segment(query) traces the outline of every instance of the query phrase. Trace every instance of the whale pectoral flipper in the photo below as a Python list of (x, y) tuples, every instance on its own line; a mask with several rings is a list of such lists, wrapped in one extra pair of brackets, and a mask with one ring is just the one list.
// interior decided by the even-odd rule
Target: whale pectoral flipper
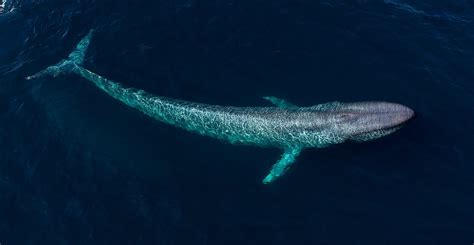
[(274, 181), (280, 177), (285, 174), (285, 173), (294, 162), (296, 158), (300, 153), (303, 149), (299, 147), (292, 147), (294, 148), (290, 148), (286, 149), (281, 158), (278, 162), (273, 165), (271, 171), (270, 169), (270, 173), (266, 176), (262, 182), (265, 184), (268, 184)]
[(278, 107), (287, 109), (290, 108), (297, 108), (299, 107), (283, 99), (272, 96), (266, 96), (262, 98), (269, 101)]

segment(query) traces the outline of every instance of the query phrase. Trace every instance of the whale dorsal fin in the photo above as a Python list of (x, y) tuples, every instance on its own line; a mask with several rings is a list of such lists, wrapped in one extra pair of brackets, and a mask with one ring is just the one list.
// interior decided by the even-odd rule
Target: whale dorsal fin
[(297, 108), (299, 107), (283, 99), (272, 96), (266, 96), (262, 98), (269, 101), (273, 104), (280, 108), (288, 109), (289, 108)]
[(303, 148), (299, 147), (293, 147), (291, 148), (287, 148), (277, 163), (275, 163), (270, 171), (270, 173), (266, 176), (262, 182), (265, 184), (268, 184), (274, 181), (283, 175), (295, 161), (296, 157), (299, 155)]

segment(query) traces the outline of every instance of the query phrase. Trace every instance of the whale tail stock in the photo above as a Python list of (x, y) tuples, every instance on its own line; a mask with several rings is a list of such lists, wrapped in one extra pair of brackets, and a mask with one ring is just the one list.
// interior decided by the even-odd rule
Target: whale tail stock
[(28, 80), (39, 78), (48, 75), (55, 77), (64, 73), (70, 73), (74, 71), (74, 69), (82, 65), (85, 59), (85, 55), (89, 46), (92, 35), (94, 30), (92, 28), (87, 35), (80, 40), (75, 49), (71, 52), (67, 58), (62, 60), (54, 65), (48, 67), (33, 75), (25, 77)]

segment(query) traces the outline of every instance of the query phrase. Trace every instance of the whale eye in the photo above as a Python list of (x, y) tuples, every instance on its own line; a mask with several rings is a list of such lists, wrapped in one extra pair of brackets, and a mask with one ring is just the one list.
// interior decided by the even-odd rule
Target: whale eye
[(351, 120), (355, 119), (355, 114), (351, 113), (342, 113), (337, 115), (337, 119), (342, 121), (345, 120)]
[(350, 118), (350, 114), (343, 113), (338, 115), (338, 119), (342, 120), (349, 119)]

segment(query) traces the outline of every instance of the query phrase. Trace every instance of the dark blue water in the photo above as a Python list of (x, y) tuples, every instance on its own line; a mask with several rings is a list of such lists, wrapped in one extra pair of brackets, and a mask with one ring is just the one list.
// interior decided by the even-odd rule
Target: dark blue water
[[(383, 244), (472, 244), (474, 240), (474, 42), (474, 5), (472, 1), (340, 0), (207, 1), (201, 0), (145, 1), (78, 0), (74, 1), (26, 0), (9, 3), (0, 18), (0, 241), (2, 245), (39, 244)], [(269, 186), (262, 185), (261, 180), (280, 155), (279, 150), (230, 145), (156, 122), (110, 98), (85, 80), (72, 75), (28, 81), (23, 78), (62, 59), (92, 27), (96, 30), (85, 67), (107, 77), (158, 95), (212, 104), (247, 106), (269, 105), (260, 97), (270, 95), (280, 97), (299, 105), (311, 105), (332, 101), (384, 100), (402, 103), (416, 110), (417, 118), (395, 135), (371, 143), (342, 145), (325, 149), (306, 150), (283, 179)]]

